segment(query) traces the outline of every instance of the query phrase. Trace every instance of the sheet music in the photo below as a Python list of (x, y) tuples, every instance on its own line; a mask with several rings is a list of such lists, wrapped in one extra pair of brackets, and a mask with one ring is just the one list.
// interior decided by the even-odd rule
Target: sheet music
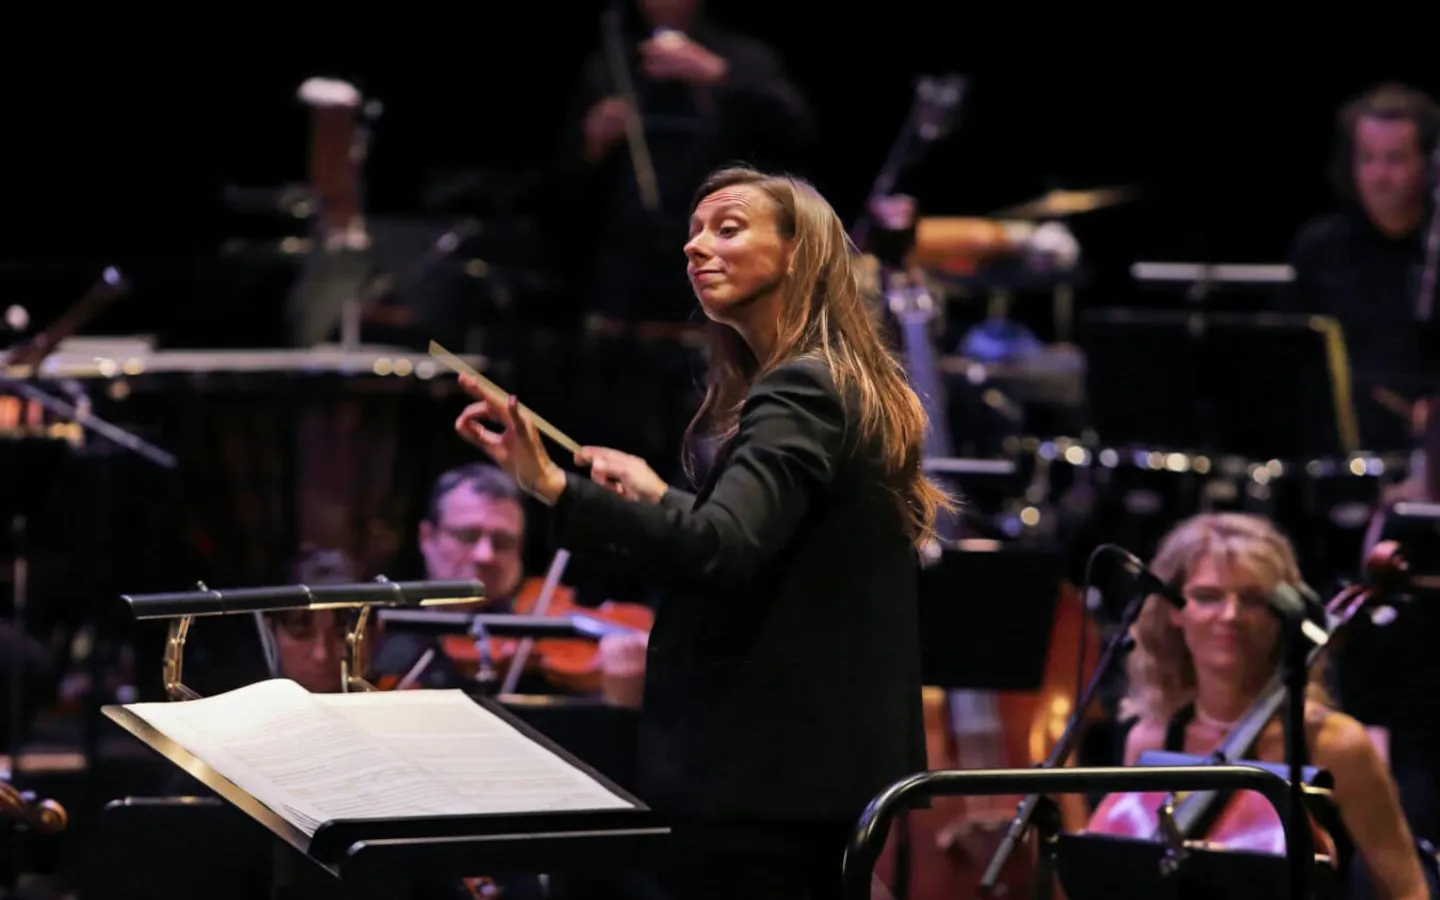
[(457, 690), (313, 695), (291, 680), (273, 679), (208, 698), (176, 702), (131, 704), (124, 707), (310, 836), (324, 821), (338, 819), (403, 818), (537, 811), (625, 809), (634, 806)]
[(631, 808), (633, 804), (617, 796), (580, 769), (530, 739), (494, 713), (477, 704), (459, 690), (426, 690), (377, 693), (327, 694), (316, 698), (400, 757), (411, 761), (464, 800), (469, 814), (492, 814), (529, 811), (564, 811)]
[(222, 694), (193, 701), (134, 704), (125, 707), (186, 749), (212, 768), (311, 836), (325, 820), (347, 818), (394, 818), (473, 813), (474, 809), (450, 787), (373, 739), (345, 717), (330, 713), (320, 699), (289, 680), (272, 679)]

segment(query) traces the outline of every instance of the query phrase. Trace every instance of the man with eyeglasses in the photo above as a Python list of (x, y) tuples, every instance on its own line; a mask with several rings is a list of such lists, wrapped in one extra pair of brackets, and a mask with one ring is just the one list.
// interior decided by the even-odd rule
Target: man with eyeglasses
[(523, 547), (526, 524), (522, 496), (517, 486), (502, 470), (486, 464), (472, 464), (444, 472), (434, 484), (425, 518), (419, 526), (419, 542), (428, 580), (478, 579), (486, 586), (485, 608), (495, 611), (507, 611), (524, 578)]

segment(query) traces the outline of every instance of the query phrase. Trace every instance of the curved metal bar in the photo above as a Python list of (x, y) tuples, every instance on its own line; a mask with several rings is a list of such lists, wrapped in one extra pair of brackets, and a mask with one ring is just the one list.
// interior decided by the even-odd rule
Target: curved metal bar
[[(1314, 839), (1307, 828), (1292, 834), (1287, 813), (1290, 800), (1287, 781), (1271, 772), (1251, 766), (1161, 766), (1030, 769), (941, 770), (918, 773), (896, 781), (875, 796), (863, 812), (844, 854), (843, 872), (847, 900), (869, 900), (874, 866), (884, 845), (891, 821), (900, 813), (924, 800), (939, 796), (983, 796), (1091, 792), (1159, 792), (1205, 790), (1249, 790), (1262, 794), (1278, 812), (1285, 834), (1287, 854), (1306, 860), (1314, 859)], [(1300, 879), (1292, 878), (1289, 895), (1297, 900), (1308, 897), (1310, 865), (1291, 867), (1291, 873), (1304, 872)]]

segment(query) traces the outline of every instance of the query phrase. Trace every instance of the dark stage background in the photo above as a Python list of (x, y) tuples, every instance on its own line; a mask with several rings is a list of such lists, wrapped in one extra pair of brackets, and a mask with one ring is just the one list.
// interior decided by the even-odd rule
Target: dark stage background
[[(1105, 23), (1083, 16), (1016, 9), (999, 14), (909, 0), (859, 6), (733, 0), (711, 4), (715, 16), (773, 42), (818, 110), (825, 148), (809, 172), (847, 217), (856, 210), (907, 110), (916, 73), (958, 71), (971, 79), (961, 123), (906, 181), (931, 213), (983, 214), (1056, 188), (1139, 183), (1151, 188), (1149, 201), (1082, 220), (1076, 227), (1090, 258), (1278, 261), (1296, 225), (1328, 204), (1324, 168), (1335, 104), (1379, 80), (1402, 79), (1436, 92), (1440, 71), (1410, 28), (1319, 22), (1258, 32), (1239, 20), (1148, 16)], [(372, 213), (413, 213), (435, 173), (467, 166), (520, 172), (543, 162), (555, 143), (582, 55), (598, 44), (598, 3), (254, 3), (173, 14), (88, 13), (71, 22), (58, 11), (34, 13), (35, 62), (24, 55), (20, 34), (8, 58), (6, 227), (0, 237), (0, 259), (12, 273), (18, 263), (104, 255), (116, 260), (182, 260), (224, 237), (218, 198), (223, 184), (272, 185), (304, 178), (308, 120), (294, 95), (301, 79), (322, 73), (350, 78), (385, 104), (369, 167)], [(185, 300), (175, 290), (162, 300), (141, 281), (133, 299), (93, 327), (122, 331)], [(585, 210), (574, 210), (574, 228), (585, 229)]]

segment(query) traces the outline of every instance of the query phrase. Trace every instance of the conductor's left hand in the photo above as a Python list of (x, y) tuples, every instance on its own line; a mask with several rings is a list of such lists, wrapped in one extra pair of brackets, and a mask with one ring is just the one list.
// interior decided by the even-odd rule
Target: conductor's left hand
[[(552, 506), (565, 488), (565, 474), (550, 458), (532, 421), (520, 411), (517, 399), (513, 395), (504, 404), (493, 399), (473, 380), (463, 375), (458, 379), (463, 389), (478, 400), (465, 408), (456, 421), (455, 430), (460, 437), (484, 451), (526, 491)], [(492, 421), (500, 430), (492, 430), (484, 425)]]

